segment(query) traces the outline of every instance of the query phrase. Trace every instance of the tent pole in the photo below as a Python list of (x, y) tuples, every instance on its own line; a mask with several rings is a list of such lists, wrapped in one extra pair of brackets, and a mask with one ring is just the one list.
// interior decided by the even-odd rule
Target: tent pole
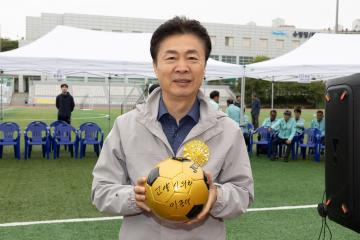
[(111, 129), (110, 128), (110, 123), (111, 119), (110, 115), (111, 111), (110, 103), (111, 99), (110, 94), (111, 94), (110, 87), (111, 78), (111, 74), (109, 72), (108, 81), (108, 99), (109, 97), (108, 102), (108, 133), (109, 133)]
[(271, 109), (275, 108), (274, 107), (274, 76), (272, 76), (272, 89), (271, 93), (272, 91), (271, 98)]
[(246, 66), (244, 64), (243, 66), (243, 74), (241, 82), (241, 96), (240, 119), (240, 125), (243, 125), (244, 123), (244, 113), (243, 109), (245, 108), (245, 70)]
[(3, 92), (3, 72), (1, 69), (0, 73), (1, 87), (1, 98), (0, 96), (1, 100), (1, 113), (0, 120), (3, 121), (3, 94), (2, 96)]

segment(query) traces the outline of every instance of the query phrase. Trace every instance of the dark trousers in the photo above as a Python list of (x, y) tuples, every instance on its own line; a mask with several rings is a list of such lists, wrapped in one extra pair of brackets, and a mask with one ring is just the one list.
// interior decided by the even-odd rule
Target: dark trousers
[(276, 157), (277, 156), (277, 152), (278, 146), (282, 146), (280, 145), (285, 144), (287, 145), (286, 150), (286, 152), (284, 158), (289, 158), (290, 152), (294, 141), (291, 141), (291, 144), (286, 144), (287, 139), (283, 139), (279, 137), (276, 137), (272, 142), (272, 157)]
[(247, 147), (249, 145), (250, 141), (250, 134), (248, 133), (243, 133), (244, 139)]
[(252, 123), (254, 127), (254, 129), (257, 129), (259, 126), (259, 120), (258, 122), (259, 115), (253, 115), (252, 113)]
[(58, 114), (58, 120), (61, 120), (67, 122), (69, 124), (71, 124), (71, 120), (70, 117), (59, 116)]

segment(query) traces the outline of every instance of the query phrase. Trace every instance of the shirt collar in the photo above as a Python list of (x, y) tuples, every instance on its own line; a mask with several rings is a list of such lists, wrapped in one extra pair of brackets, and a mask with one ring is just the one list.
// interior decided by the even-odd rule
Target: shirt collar
[[(185, 115), (190, 117), (197, 123), (198, 123), (200, 116), (200, 103), (198, 99), (197, 98), (189, 112)], [(158, 120), (164, 115), (169, 113), (166, 107), (162, 97), (160, 97), (158, 113), (157, 120)]]

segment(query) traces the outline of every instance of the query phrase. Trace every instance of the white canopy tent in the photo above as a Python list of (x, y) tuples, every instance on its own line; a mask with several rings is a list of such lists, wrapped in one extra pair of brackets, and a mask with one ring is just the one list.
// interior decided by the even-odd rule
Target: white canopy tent
[[(56, 26), (52, 31), (35, 41), (23, 47), (10, 51), (0, 53), (0, 70), (4, 74), (10, 74), (14, 75), (24, 73), (32, 73), (36, 72), (43, 73), (55, 76), (64, 76), (80, 74), (92, 74), (106, 77), (117, 76), (121, 76), (128, 77), (132, 76), (155, 77), (150, 50), (150, 41), (152, 34), (148, 33), (129, 33), (107, 32), (82, 29), (65, 26)], [(209, 59), (207, 63), (205, 76), (207, 80), (215, 79), (238, 78), (242, 76), (241, 66), (232, 64), (225, 63)], [(110, 114), (110, 80), (109, 83), (109, 116)], [(110, 118), (109, 120), (109, 129), (110, 127)]]
[[(360, 34), (335, 34), (317, 33), (310, 39), (294, 50), (279, 57), (266, 61), (247, 65), (244, 72), (245, 76), (275, 82), (301, 82), (306, 83), (312, 81), (320, 81), (349, 75), (360, 72)], [(273, 84), (272, 86), (272, 108), (273, 106)]]
[[(155, 77), (152, 66), (152, 59), (150, 53), (150, 41), (152, 33), (126, 33), (108, 32), (89, 30), (65, 26), (57, 26), (56, 28), (39, 39), (21, 48), (6, 52), (0, 53), (0, 68), (4, 73), (33, 72), (40, 72), (53, 74), (61, 72), (64, 76), (77, 73), (92, 73), (106, 76), (109, 74), (116, 75), (135, 75), (149, 77)], [(221, 78), (232, 78), (241, 77), (242, 74), (240, 65), (229, 64), (209, 59), (207, 64), (206, 73), (206, 77), (210, 79)]]

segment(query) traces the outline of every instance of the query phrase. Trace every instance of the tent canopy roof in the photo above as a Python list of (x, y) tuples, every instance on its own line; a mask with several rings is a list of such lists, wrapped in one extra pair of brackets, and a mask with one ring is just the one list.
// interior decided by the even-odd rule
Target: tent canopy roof
[(310, 80), (326, 80), (332, 78), (349, 75), (360, 72), (360, 63), (359, 59), (360, 53), (360, 34), (336, 34), (317, 33), (313, 37), (297, 48), (279, 57), (266, 61), (247, 65), (246, 70), (246, 76), (267, 80), (284, 81), (301, 81), (301, 78), (310, 78)]
[[(35, 71), (53, 73), (60, 71), (65, 75), (81, 72), (101, 74), (121, 74), (136, 75), (154, 77), (150, 52), (150, 45), (151, 33), (126, 33), (108, 32), (89, 30), (65, 26), (58, 26), (47, 34), (35, 41), (23, 47), (11, 51), (0, 53), (0, 68), (6, 72)], [(212, 59), (208, 59), (206, 75), (209, 78), (229, 78), (242, 76), (242, 70), (241, 66), (219, 62)]]

